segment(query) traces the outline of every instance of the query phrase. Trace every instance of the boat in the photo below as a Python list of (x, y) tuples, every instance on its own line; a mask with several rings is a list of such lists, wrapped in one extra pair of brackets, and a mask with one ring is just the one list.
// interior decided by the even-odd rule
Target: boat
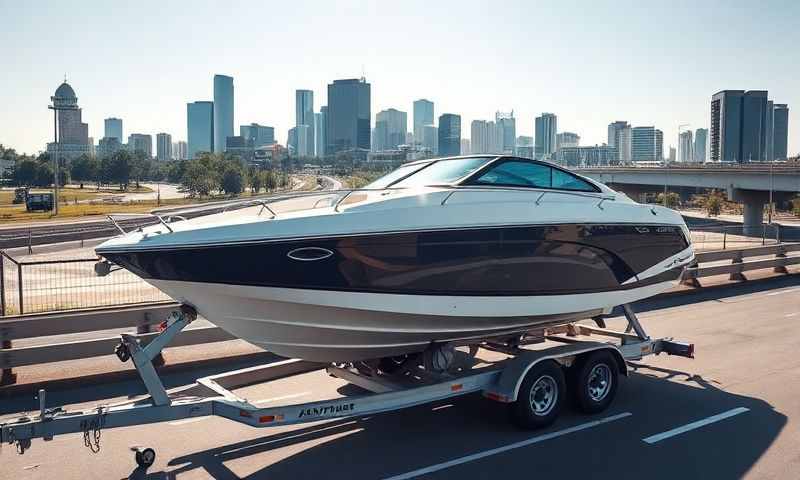
[(249, 208), (141, 228), (109, 240), (95, 248), (99, 256), (130, 271), (235, 336), (282, 356), (322, 362), (344, 362), (397, 357), (423, 351), (433, 345), (474, 343), (610, 313), (612, 308), (652, 296), (675, 286), (694, 257), (689, 232), (680, 214), (668, 208), (638, 203), (604, 185), (548, 162), (503, 155), (472, 155), (409, 162), (361, 189), (290, 195)]

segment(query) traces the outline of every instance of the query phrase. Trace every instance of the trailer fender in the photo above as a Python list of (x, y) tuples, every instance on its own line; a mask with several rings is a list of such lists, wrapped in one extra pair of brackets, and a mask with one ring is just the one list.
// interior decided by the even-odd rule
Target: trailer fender
[(579, 343), (562, 345), (539, 351), (529, 351), (516, 357), (504, 368), (497, 381), (483, 390), (483, 396), (504, 403), (511, 403), (516, 401), (522, 383), (529, 370), (539, 363), (548, 360), (553, 360), (563, 365), (570, 366), (576, 357), (599, 350), (609, 350), (616, 359), (620, 374), (627, 376), (628, 374), (626, 363), (622, 354), (615, 345), (598, 342), (583, 342)]

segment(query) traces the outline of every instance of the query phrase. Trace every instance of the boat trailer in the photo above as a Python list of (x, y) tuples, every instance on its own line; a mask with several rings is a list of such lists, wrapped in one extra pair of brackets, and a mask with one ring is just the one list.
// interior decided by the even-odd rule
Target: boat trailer
[[(541, 428), (555, 421), (567, 392), (577, 399), (578, 408), (587, 413), (596, 413), (608, 407), (615, 396), (618, 374), (627, 375), (627, 361), (639, 360), (648, 355), (663, 353), (693, 358), (695, 346), (670, 339), (650, 339), (629, 305), (622, 310), (629, 324), (625, 331), (609, 330), (601, 318), (595, 318), (598, 327), (576, 322), (547, 329), (539, 335), (521, 336), (511, 344), (488, 341), (470, 347), (470, 353), (462, 355), (473, 359), (479, 348), (504, 354), (506, 358), (478, 367), (466, 365), (460, 371), (434, 372), (419, 365), (393, 373), (369, 372), (355, 365), (327, 364), (291, 359), (200, 378), (193, 384), (166, 391), (152, 362), (178, 333), (198, 316), (192, 307), (184, 306), (170, 314), (164, 330), (147, 345), (141, 346), (135, 336), (123, 334), (115, 352), (121, 361), (132, 361), (149, 395), (115, 404), (99, 405), (90, 409), (67, 411), (63, 407), (47, 408), (45, 389), (38, 391), (39, 413), (0, 422), (0, 444), (14, 444), (18, 453), (23, 454), (37, 437), (48, 441), (59, 435), (82, 432), (85, 445), (96, 453), (100, 448), (100, 434), (103, 429), (139, 425), (213, 415), (256, 427), (267, 427), (367, 415), (401, 409), (481, 391), (484, 397), (510, 405), (512, 422), (524, 428)], [(367, 393), (319, 401), (261, 408), (234, 394), (233, 389), (323, 369), (330, 375), (361, 387)], [(153, 448), (135, 448), (135, 462), (146, 469), (156, 460)], [(525, 347), (551, 340), (556, 345), (538, 349)], [(605, 337), (605, 341), (584, 340), (586, 336)], [(564, 370), (574, 371), (575, 375), (564, 376)]]

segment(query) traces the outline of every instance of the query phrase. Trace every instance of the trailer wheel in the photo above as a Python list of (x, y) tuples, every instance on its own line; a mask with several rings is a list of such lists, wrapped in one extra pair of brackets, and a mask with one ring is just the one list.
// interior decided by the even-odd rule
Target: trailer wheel
[(135, 452), (135, 460), (138, 466), (146, 469), (153, 465), (156, 457), (155, 451), (151, 448), (147, 448), (143, 449), (137, 449)]
[(563, 370), (556, 362), (548, 360), (533, 366), (525, 376), (519, 391), (517, 399), (511, 406), (511, 415), (513, 423), (522, 428), (529, 429), (534, 429), (548, 426), (554, 422), (560, 412), (565, 392), (565, 382)]
[(610, 405), (616, 394), (618, 383), (618, 368), (617, 361), (609, 351), (596, 351), (588, 355), (584, 360), (579, 362), (570, 369), (570, 389), (576, 407), (582, 412), (591, 414), (603, 411)]

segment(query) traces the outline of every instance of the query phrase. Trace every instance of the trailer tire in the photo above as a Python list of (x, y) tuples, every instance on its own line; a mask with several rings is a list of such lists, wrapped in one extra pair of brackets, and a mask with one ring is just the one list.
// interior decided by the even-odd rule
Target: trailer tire
[(526, 374), (520, 387), (516, 401), (510, 405), (510, 410), (512, 422), (521, 428), (528, 429), (542, 428), (551, 425), (559, 415), (566, 391), (564, 373), (559, 364), (551, 360), (547, 360), (533, 366)]
[(609, 351), (601, 350), (588, 354), (571, 368), (569, 374), (569, 389), (571, 393), (574, 405), (583, 413), (592, 414), (604, 411), (614, 400), (618, 385), (618, 375), (619, 367), (616, 359)]
[(153, 465), (156, 457), (155, 451), (151, 448), (140, 449), (135, 450), (135, 460), (138, 466), (142, 468), (146, 469)]

